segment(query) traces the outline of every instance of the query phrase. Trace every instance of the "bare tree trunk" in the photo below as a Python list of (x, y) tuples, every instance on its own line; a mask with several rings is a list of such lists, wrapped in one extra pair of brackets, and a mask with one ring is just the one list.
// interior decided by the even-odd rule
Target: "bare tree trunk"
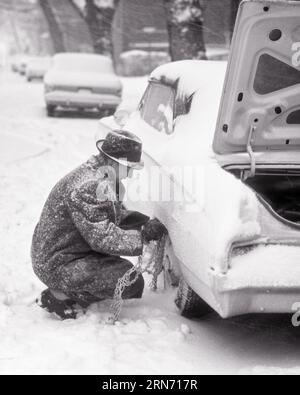
[(111, 6), (100, 7), (100, 6), (96, 4), (94, 0), (85, 0), (85, 9), (83, 10), (83, 14), (90, 31), (92, 38), (95, 52), (101, 54), (111, 54), (113, 45), (112, 40), (112, 26), (115, 10), (119, 0), (111, 0)]
[(64, 43), (63, 35), (59, 25), (54, 14), (49, 0), (39, 0), (39, 2), (40, 6), (43, 11), (48, 24), (49, 30), (52, 40), (55, 53), (66, 52), (66, 49)]
[(100, 24), (98, 18), (98, 9), (95, 4), (93, 0), (85, 0), (86, 2), (85, 13), (85, 19), (89, 28), (93, 42), (94, 49), (96, 53), (102, 54), (106, 51), (103, 45), (103, 38), (101, 29)]
[(205, 8), (207, 0), (164, 0), (167, 20), (167, 25), (170, 44), (170, 54), (173, 61), (188, 59), (206, 59), (206, 51), (203, 33), (203, 12)]

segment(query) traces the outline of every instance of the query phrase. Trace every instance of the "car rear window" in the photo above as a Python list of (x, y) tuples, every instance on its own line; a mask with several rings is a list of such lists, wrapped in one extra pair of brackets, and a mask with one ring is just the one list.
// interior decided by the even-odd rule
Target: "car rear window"
[(140, 105), (140, 113), (142, 118), (145, 122), (156, 130), (161, 133), (169, 134), (173, 134), (174, 106), (175, 96), (175, 92), (173, 88), (159, 83), (151, 83), (148, 88), (144, 97)]

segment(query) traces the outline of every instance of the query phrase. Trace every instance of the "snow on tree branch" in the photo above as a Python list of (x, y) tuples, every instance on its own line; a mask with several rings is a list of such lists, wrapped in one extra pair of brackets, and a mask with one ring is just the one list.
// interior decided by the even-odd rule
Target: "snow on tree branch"
[(179, 24), (191, 23), (195, 21), (203, 20), (203, 11), (204, 1), (198, 0), (172, 0), (169, 5), (172, 15), (172, 22)]
[(114, 8), (114, 0), (95, 0), (95, 5), (100, 8)]
[[(114, 0), (94, 0), (94, 3), (96, 7), (101, 8), (114, 8), (115, 4)], [(72, 0), (81, 11), (84, 12), (85, 10), (86, 5), (86, 1), (84, 0)]]
[(169, 38), (170, 46), (170, 52), (172, 60), (193, 59), (205, 59), (205, 45), (203, 33), (203, 29), (204, 11), (208, 0), (164, 0), (165, 5)]

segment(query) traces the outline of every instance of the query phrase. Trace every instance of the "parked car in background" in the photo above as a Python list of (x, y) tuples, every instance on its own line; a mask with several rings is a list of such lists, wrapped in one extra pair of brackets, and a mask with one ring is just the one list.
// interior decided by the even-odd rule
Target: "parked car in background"
[(25, 76), (26, 74), (27, 66), (29, 59), (29, 57), (27, 56), (22, 56), (20, 59), (18, 69), (18, 71), (21, 76)]
[(14, 55), (16, 56), (12, 56), (10, 60), (11, 68), (11, 69), (14, 73), (18, 73), (19, 69), (19, 67), (20, 59), (18, 55)]
[(18, 73), (25, 76), (27, 64), (28, 58), (28, 57), (24, 55), (16, 55), (12, 57), (11, 62), (11, 67), (12, 71)]
[(71, 53), (65, 53), (54, 56), (53, 65), (44, 78), (45, 98), (48, 116), (54, 116), (57, 109), (94, 110), (101, 112), (106, 112), (113, 113), (121, 102), (122, 92), (122, 84), (120, 78), (115, 74), (112, 61), (109, 57), (93, 54)]
[(49, 69), (50, 69), (51, 65), (51, 58), (47, 57), (33, 57), (28, 60), (26, 70), (26, 78), (29, 83), (33, 80), (42, 80)]
[[(170, 243), (167, 247), (165, 264), (170, 270), (180, 274), (180, 282), (176, 303), (182, 315), (189, 317), (203, 316), (213, 309), (223, 318), (252, 313), (291, 313), (300, 299), (300, 150), (300, 66), (294, 63), (293, 40), (300, 28), (300, 2), (255, 1), (241, 3), (228, 66), (225, 62), (185, 61), (162, 66), (154, 71), (137, 111), (130, 115), (122, 114), (104, 122), (112, 127), (118, 126), (137, 134), (143, 142), (145, 169), (129, 188), (125, 203), (128, 207), (156, 217), (165, 224), (169, 232)], [(153, 187), (158, 181), (163, 187), (158, 193)]]

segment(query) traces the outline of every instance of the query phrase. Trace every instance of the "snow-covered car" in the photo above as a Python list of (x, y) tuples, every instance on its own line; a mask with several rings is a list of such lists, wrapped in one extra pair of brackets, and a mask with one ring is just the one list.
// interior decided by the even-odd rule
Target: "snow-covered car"
[(18, 71), (21, 76), (25, 76), (26, 74), (27, 66), (29, 59), (29, 57), (27, 56), (22, 56), (20, 59), (20, 61), (18, 67)]
[(25, 75), (26, 73), (26, 69), (28, 60), (28, 56), (24, 55), (16, 55), (11, 58), (11, 69), (12, 71), (20, 74), (21, 75)]
[(129, 185), (125, 202), (128, 207), (157, 217), (167, 226), (170, 238), (166, 254), (166, 263), (170, 270), (180, 274), (181, 279), (176, 302), (183, 316), (202, 316), (212, 309), (224, 318), (251, 313), (290, 313), (300, 301), (300, 108), (300, 77), (299, 46), (293, 44), (295, 39), (300, 38), (300, 6), (299, 2), (263, 1), (242, 2), (239, 12), (229, 62), (197, 61), (185, 61), (161, 66), (153, 72), (147, 89), (137, 110), (127, 118), (123, 115), (115, 118), (120, 126), (138, 135), (143, 141), (145, 168)]
[(105, 56), (92, 54), (72, 53), (54, 55), (52, 67), (45, 76), (44, 80), (45, 92), (45, 99), (49, 116), (54, 116), (56, 108), (85, 109), (94, 109), (114, 112), (120, 103), (122, 95), (122, 84), (119, 78), (114, 72), (112, 60)]
[(17, 73), (19, 72), (20, 56), (16, 55), (14, 56), (12, 56), (10, 60), (11, 68), (12, 72)]
[(51, 59), (48, 57), (33, 57), (28, 60), (26, 70), (26, 78), (29, 83), (33, 80), (43, 80), (44, 77), (48, 70), (50, 69), (51, 65)]

